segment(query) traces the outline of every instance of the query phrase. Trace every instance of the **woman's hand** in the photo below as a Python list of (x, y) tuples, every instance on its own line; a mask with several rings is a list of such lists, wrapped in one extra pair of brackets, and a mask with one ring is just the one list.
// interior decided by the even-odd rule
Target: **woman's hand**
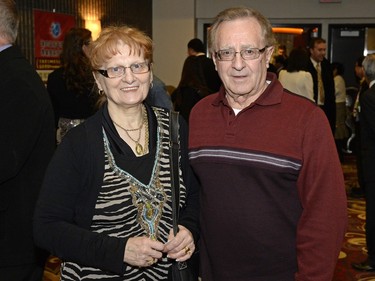
[(188, 229), (181, 225), (178, 225), (179, 231), (175, 237), (173, 234), (173, 229), (171, 229), (169, 234), (168, 241), (164, 246), (163, 252), (167, 254), (168, 258), (175, 259), (178, 261), (185, 261), (189, 259), (195, 250), (195, 246), (192, 234)]
[(129, 238), (125, 247), (124, 258), (124, 262), (125, 262), (133, 266), (144, 267), (150, 266), (155, 263), (161, 258), (163, 254), (164, 244), (160, 242), (151, 239), (147, 237), (133, 237)]

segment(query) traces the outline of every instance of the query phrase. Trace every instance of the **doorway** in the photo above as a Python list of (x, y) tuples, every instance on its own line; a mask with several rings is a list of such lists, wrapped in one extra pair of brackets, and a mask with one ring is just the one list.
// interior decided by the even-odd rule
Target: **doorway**
[(347, 87), (357, 87), (358, 82), (354, 72), (355, 63), (358, 58), (369, 53), (375, 52), (375, 48), (372, 43), (375, 39), (375, 25), (359, 25), (337, 24), (329, 25), (329, 60), (332, 62), (339, 62), (343, 64), (345, 71), (343, 76)]

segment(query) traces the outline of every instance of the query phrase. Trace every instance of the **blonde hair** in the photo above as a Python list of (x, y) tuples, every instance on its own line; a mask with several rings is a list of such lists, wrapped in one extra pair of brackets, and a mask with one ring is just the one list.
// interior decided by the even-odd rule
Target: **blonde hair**
[(224, 10), (218, 14), (215, 18), (213, 23), (209, 31), (209, 41), (208, 39), (210, 53), (214, 53), (217, 49), (216, 43), (217, 31), (221, 23), (234, 20), (248, 18), (254, 18), (259, 24), (261, 28), (262, 32), (261, 36), (262, 36), (267, 46), (273, 46), (277, 43), (273, 33), (271, 24), (267, 18), (263, 16), (260, 12), (254, 9), (245, 7), (233, 7)]

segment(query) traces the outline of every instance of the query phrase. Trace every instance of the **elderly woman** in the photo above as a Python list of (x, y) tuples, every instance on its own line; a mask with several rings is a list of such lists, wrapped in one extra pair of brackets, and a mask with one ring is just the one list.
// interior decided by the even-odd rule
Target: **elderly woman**
[(193, 255), (198, 234), (198, 185), (187, 161), (187, 125), (180, 118), (180, 180), (179, 201), (180, 205), (179, 232), (175, 237), (172, 230), (172, 221), (170, 163), (169, 110), (148, 106), (144, 101), (152, 84), (152, 40), (137, 28), (123, 27), (110, 27), (103, 30), (99, 38), (91, 45), (90, 58), (102, 105), (97, 113), (78, 126), (69, 131), (58, 148), (46, 174), (43, 188), (36, 208), (34, 228), (36, 243), (63, 260), (61, 275), (62, 280), (80, 280), (85, 278), (112, 280), (168, 280), (168, 270), (173, 261), (186, 261)]

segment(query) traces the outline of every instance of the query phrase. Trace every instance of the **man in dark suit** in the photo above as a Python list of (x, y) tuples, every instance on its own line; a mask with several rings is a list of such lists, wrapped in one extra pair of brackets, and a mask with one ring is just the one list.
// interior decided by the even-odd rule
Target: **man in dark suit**
[(46, 254), (41, 252), (34, 246), (32, 231), (32, 217), (46, 167), (55, 149), (55, 135), (53, 110), (45, 87), (39, 76), (17, 47), (13, 45), (16, 39), (19, 20), (15, 2), (11, 0), (0, 0), (0, 130), (0, 266), (0, 279), (16, 281), (41, 281)]
[(367, 55), (363, 62), (363, 66), (366, 79), (369, 84), (369, 89), (360, 95), (361, 119), (360, 123), (361, 129), (361, 151), (363, 176), (366, 204), (366, 240), (368, 253), (368, 257), (366, 261), (353, 264), (354, 268), (361, 271), (375, 271), (375, 172), (374, 174), (375, 168), (375, 54)]
[[(314, 99), (317, 104), (323, 109), (327, 117), (331, 127), (333, 134), (335, 129), (336, 112), (335, 93), (335, 89), (334, 82), (333, 73), (330, 62), (325, 58), (326, 52), (326, 41), (321, 38), (313, 38), (310, 42), (309, 46), (310, 54), (310, 59), (308, 63), (308, 70), (311, 74), (313, 79), (314, 95)], [(321, 74), (321, 81), (319, 75), (319, 71)]]

